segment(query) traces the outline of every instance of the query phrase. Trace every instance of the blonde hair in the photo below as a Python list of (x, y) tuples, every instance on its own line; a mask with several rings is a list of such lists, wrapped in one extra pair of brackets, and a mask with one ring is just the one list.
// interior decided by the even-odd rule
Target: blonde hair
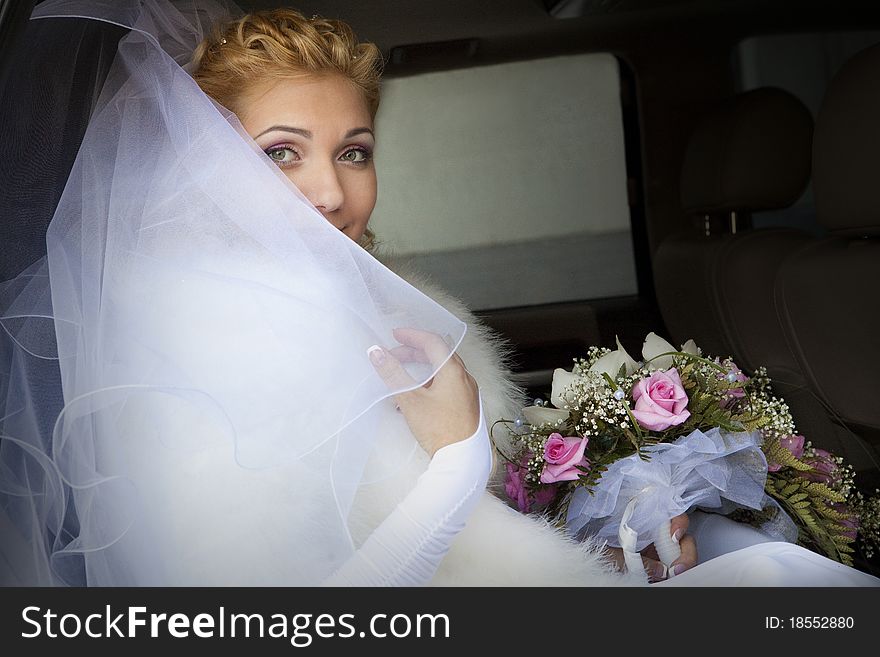
[(250, 13), (231, 21), (214, 25), (211, 34), (199, 44), (193, 55), (193, 77), (205, 93), (232, 111), (236, 111), (236, 101), (248, 87), (256, 83), (287, 78), (305, 73), (317, 75), (335, 73), (345, 77), (363, 92), (373, 118), (379, 106), (379, 84), (383, 63), (379, 48), (371, 42), (359, 42), (350, 26), (339, 20), (314, 17), (310, 20), (292, 9), (278, 8)]
[[(317, 17), (307, 19), (299, 12), (285, 8), (253, 12), (231, 21), (214, 25), (210, 35), (201, 42), (193, 54), (193, 78), (206, 94), (231, 111), (239, 113), (238, 101), (250, 86), (268, 81), (285, 79), (304, 74), (340, 74), (362, 91), (373, 119), (379, 106), (379, 85), (383, 64), (381, 53), (376, 44), (358, 41), (351, 27), (342, 21)], [(375, 245), (374, 234), (367, 228), (360, 245), (370, 251)]]

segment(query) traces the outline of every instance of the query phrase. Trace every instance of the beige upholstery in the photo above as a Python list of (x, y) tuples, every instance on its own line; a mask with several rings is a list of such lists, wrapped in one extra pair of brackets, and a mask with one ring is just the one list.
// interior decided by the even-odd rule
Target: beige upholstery
[[(880, 271), (857, 270), (853, 241), (845, 240), (847, 252), (840, 251), (842, 240), (822, 241), (803, 231), (787, 228), (773, 228), (705, 237), (686, 231), (668, 238), (659, 248), (655, 262), (655, 278), (661, 309), (673, 338), (679, 342), (691, 336), (712, 355), (732, 355), (747, 372), (764, 365), (774, 382), (774, 390), (787, 401), (798, 428), (813, 444), (841, 454), (860, 471), (863, 482), (873, 482), (874, 450), (862, 439), (879, 426), (867, 396), (880, 393), (880, 386), (862, 380), (861, 395), (852, 396), (843, 371), (831, 371), (830, 364), (839, 362), (836, 351), (851, 343), (848, 338), (835, 345), (835, 336), (851, 336), (859, 346), (852, 355), (879, 348), (868, 342), (864, 330), (871, 322), (850, 308), (864, 292), (866, 277), (880, 278)], [(760, 90), (743, 95), (707, 117), (696, 129), (688, 149), (682, 177), (682, 205), (691, 212), (716, 219), (729, 211), (741, 214), (781, 207), (796, 200), (809, 180), (811, 137), (808, 111), (793, 96), (777, 90)], [(828, 320), (818, 317), (810, 302), (814, 290), (842, 286), (849, 292), (832, 293), (827, 300), (837, 308), (826, 311)], [(843, 172), (833, 181), (820, 181), (841, 196), (842, 179), (852, 180), (847, 167), (829, 166), (829, 171)], [(837, 219), (824, 224), (848, 234), (853, 227)], [(835, 418), (845, 410), (849, 424), (859, 427), (858, 436)], [(825, 255), (822, 262), (805, 263), (836, 243), (837, 251)], [(880, 253), (874, 251), (862, 261), (880, 264)], [(862, 239), (859, 246), (866, 251), (878, 245)], [(829, 276), (829, 272), (841, 272), (850, 267), (853, 275)], [(776, 284), (782, 270), (789, 285)], [(829, 135), (829, 150), (839, 142)], [(828, 409), (833, 398), (838, 406)]]
[[(692, 337), (706, 352), (721, 356), (743, 354), (735, 347), (755, 340), (751, 333), (741, 334), (730, 325), (730, 314), (718, 292), (733, 282), (732, 294), (744, 296), (748, 306), (756, 294), (764, 294), (758, 309), (749, 308), (754, 317), (741, 318), (760, 328), (776, 313), (772, 308), (772, 279), (780, 254), (800, 246), (808, 236), (796, 230), (768, 231), (774, 244), (767, 261), (738, 265), (734, 281), (728, 280), (729, 266), (725, 257), (739, 257), (744, 251), (738, 246), (739, 234), (701, 234), (704, 219), (714, 226), (729, 225), (728, 214), (737, 213), (742, 221), (751, 212), (781, 208), (793, 203), (803, 191), (809, 178), (812, 120), (808, 111), (793, 95), (778, 89), (764, 88), (739, 95), (706, 116), (693, 133), (686, 152), (681, 181), (682, 206), (689, 215), (687, 222), (698, 227), (670, 236), (659, 246), (654, 259), (655, 286), (662, 315), (673, 340), (679, 343)], [(741, 290), (734, 284), (747, 276), (756, 283), (757, 289), (750, 285)], [(778, 329), (772, 339), (777, 345), (786, 343)], [(738, 319), (744, 311), (737, 310)]]
[(682, 170), (681, 193), (684, 211), (689, 214), (705, 214), (776, 209), (789, 206), (802, 194), (810, 173), (812, 118), (806, 107), (788, 92), (774, 88), (761, 88), (738, 95), (723, 107), (709, 114), (696, 128), (689, 141)]
[(733, 354), (730, 344), (721, 328), (721, 319), (714, 290), (715, 265), (718, 253), (724, 244), (723, 238), (694, 236), (690, 231), (670, 235), (660, 246), (654, 256), (655, 289), (663, 320), (674, 344), (679, 345), (692, 338), (704, 352), (724, 357)]
[(876, 467), (877, 451), (866, 451), (864, 443), (850, 438), (854, 433), (875, 446), (880, 445), (880, 299), (880, 202), (877, 158), (880, 147), (880, 46), (874, 46), (851, 59), (832, 81), (818, 115), (814, 145), (814, 184), (818, 222), (828, 230), (829, 237), (806, 247), (784, 262), (776, 279), (775, 299), (790, 351), (794, 354), (812, 392), (830, 407), (830, 413), (849, 429), (852, 460), (858, 459), (860, 468)]

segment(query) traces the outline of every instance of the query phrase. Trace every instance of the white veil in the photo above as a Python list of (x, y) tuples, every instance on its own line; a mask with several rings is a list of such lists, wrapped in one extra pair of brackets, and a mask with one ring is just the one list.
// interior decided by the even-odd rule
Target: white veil
[[(132, 29), (122, 40), (47, 234), (48, 257), (0, 288), (2, 400), (0, 411), (0, 574), (3, 584), (173, 585), (182, 584), (302, 585), (318, 584), (354, 552), (346, 520), (358, 487), (399, 467), (401, 449), (387, 449), (387, 440), (417, 447), (411, 435), (400, 438), (401, 417), (365, 353), (373, 343), (393, 348), (392, 328), (412, 325), (445, 336), (452, 354), (464, 336), (465, 324), (391, 272), (325, 220), (243, 130), (235, 116), (203, 94), (185, 69), (192, 52), (212, 21), (239, 10), (233, 5), (209, 1), (129, 0), (49, 0), (37, 6), (33, 18), (97, 19)], [(407, 369), (420, 385), (436, 371), (413, 362)]]

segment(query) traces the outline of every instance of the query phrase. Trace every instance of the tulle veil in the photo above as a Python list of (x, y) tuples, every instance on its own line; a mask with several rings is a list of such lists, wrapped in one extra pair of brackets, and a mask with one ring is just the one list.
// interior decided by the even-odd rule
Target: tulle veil
[[(212, 22), (240, 12), (234, 4), (212, 0), (49, 0), (38, 5), (31, 19), (100, 20), (131, 29), (121, 41), (46, 236), (47, 256), (0, 287), (0, 399), (0, 576), (4, 585), (176, 585), (187, 584), (318, 585), (355, 550), (346, 522), (358, 488), (394, 472), (417, 447), (390, 398), (392, 393), (374, 371), (365, 353), (372, 344), (395, 346), (391, 329), (409, 325), (444, 335), (452, 354), (464, 335), (466, 325), (390, 271), (326, 221), (244, 132), (236, 116), (204, 95), (187, 72), (192, 52)], [(407, 367), (419, 386), (436, 373), (428, 365), (411, 364)]]

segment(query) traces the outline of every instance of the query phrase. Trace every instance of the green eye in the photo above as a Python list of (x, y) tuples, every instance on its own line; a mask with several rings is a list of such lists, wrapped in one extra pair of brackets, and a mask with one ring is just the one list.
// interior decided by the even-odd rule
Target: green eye
[(291, 163), (299, 158), (297, 153), (292, 149), (288, 147), (274, 147), (265, 151), (270, 158), (278, 164), (287, 164)]
[(369, 160), (369, 154), (364, 149), (353, 149), (344, 153), (341, 157), (342, 160), (354, 163), (362, 163)]

